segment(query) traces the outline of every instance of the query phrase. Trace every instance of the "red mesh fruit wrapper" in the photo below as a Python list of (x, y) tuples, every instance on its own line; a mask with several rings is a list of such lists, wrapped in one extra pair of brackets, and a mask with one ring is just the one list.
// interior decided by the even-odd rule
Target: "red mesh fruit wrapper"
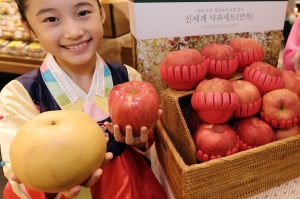
[(207, 65), (205, 62), (196, 66), (185, 66), (181, 67), (177, 66), (176, 67), (166, 66), (161, 65), (160, 68), (160, 74), (162, 79), (172, 88), (176, 90), (190, 90), (196, 88), (196, 87), (200, 81), (204, 78), (207, 72)]
[(215, 124), (220, 124), (225, 122), (229, 120), (233, 113), (236, 109), (238, 107), (239, 103), (238, 97), (236, 93), (230, 93), (230, 94), (226, 92), (222, 93), (222, 94), (218, 92), (214, 93), (208, 93), (206, 98), (205, 99), (205, 94), (202, 92), (194, 92), (191, 100), (192, 106), (195, 111), (197, 111), (199, 118), (205, 122)]
[(262, 95), (272, 90), (279, 89), (283, 87), (284, 83), (284, 79), (281, 77), (279, 77), (268, 75), (259, 71), (246, 67), (243, 73), (243, 79), (252, 83), (257, 87)]

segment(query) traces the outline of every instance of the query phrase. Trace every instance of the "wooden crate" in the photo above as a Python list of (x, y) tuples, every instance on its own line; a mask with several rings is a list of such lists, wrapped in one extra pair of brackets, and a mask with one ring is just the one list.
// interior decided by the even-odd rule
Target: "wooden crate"
[(191, 108), (190, 99), (193, 91), (177, 91), (170, 89), (164, 89), (161, 94), (161, 103), (163, 111), (162, 122), (158, 122), (157, 127), (156, 148), (158, 156), (160, 162), (176, 199), (209, 199), (246, 198), (272, 188), (300, 176), (300, 136), (295, 136), (241, 152), (225, 157), (198, 164), (196, 160), (196, 150), (186, 121), (185, 112)]

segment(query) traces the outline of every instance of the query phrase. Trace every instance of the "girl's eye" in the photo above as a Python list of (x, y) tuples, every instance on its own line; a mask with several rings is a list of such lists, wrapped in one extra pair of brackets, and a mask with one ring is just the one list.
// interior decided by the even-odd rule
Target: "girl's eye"
[(45, 22), (54, 22), (58, 21), (58, 19), (54, 17), (49, 17), (45, 19)]
[(78, 16), (80, 17), (83, 16), (87, 15), (91, 12), (87, 11), (83, 11), (79, 12)]

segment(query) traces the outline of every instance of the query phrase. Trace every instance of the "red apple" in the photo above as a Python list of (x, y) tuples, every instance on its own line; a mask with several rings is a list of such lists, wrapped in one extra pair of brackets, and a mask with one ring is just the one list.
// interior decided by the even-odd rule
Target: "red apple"
[(298, 123), (299, 119), (300, 109), (300, 101), (298, 96), (294, 92), (287, 89), (277, 89), (269, 92), (264, 95), (262, 99), (261, 117), (272, 126), (276, 128), (284, 129), (292, 127), (293, 125)]
[(272, 65), (265, 62), (259, 61), (255, 61), (257, 62), (253, 62), (249, 67), (250, 69), (254, 69), (256, 71), (260, 71), (261, 73), (277, 77), (282, 77), (282, 75), (281, 71), (277, 68), (273, 66)]
[(166, 55), (161, 63), (161, 65), (165, 66), (169, 66), (174, 68), (177, 66), (181, 67), (181, 68), (185, 66), (198, 66), (196, 65), (201, 64), (204, 62), (204, 58), (203, 57), (197, 50), (193, 49), (183, 49), (176, 51), (172, 51), (168, 53)]
[[(300, 96), (300, 77), (296, 72), (288, 70), (284, 70), (283, 69), (282, 74), (284, 80), (284, 84), (283, 88), (289, 89), (290, 90), (294, 92), (299, 96)], [(296, 86), (297, 85), (299, 86)]]
[(256, 117), (251, 117), (240, 120), (235, 124), (234, 129), (239, 137), (240, 141), (240, 150), (245, 150), (260, 146), (271, 142), (274, 141), (275, 136), (272, 128), (269, 124), (262, 120)]
[(202, 124), (197, 130), (194, 136), (194, 141), (196, 146), (197, 154), (197, 159), (202, 162), (205, 162), (212, 159), (218, 158), (236, 153), (239, 151), (239, 142), (238, 137), (233, 129), (229, 125), (225, 124), (216, 125), (212, 124)]
[(226, 44), (207, 44), (202, 48), (200, 52), (205, 58), (206, 62), (208, 66), (208, 69), (206, 77), (207, 79), (211, 79), (215, 77), (226, 79), (228, 79), (236, 70), (238, 66), (238, 59), (232, 47)]
[(229, 120), (236, 108), (238, 107), (239, 103), (237, 94), (234, 91), (232, 84), (227, 80), (218, 78), (214, 78), (209, 80), (204, 80), (199, 83), (195, 91), (192, 96), (191, 103), (193, 109), (197, 112), (200, 119), (207, 123), (217, 124), (221, 124)]
[(209, 93), (214, 93), (218, 92), (222, 94), (225, 92), (230, 93), (234, 93), (234, 88), (230, 81), (228, 80), (223, 79), (219, 78), (215, 78), (208, 80), (204, 80), (200, 82), (197, 86), (195, 91), (198, 92), (203, 92), (205, 95), (206, 98)]
[(256, 86), (259, 90), (262, 95), (272, 90), (277, 89), (283, 88), (284, 80), (283, 80), (281, 71), (275, 67), (265, 62), (259, 61), (255, 61), (257, 62), (253, 62), (250, 66), (246, 67), (243, 73), (243, 79), (250, 82)]
[(247, 105), (251, 104), (257, 101), (261, 98), (261, 95), (257, 87), (250, 82), (243, 80), (235, 80), (230, 82), (232, 84), (234, 88), (234, 92), (238, 95), (240, 105), (246, 104)]
[(242, 72), (244, 71), (245, 67), (249, 66), (252, 63), (256, 61), (261, 61), (264, 55), (264, 52), (262, 47), (255, 39), (249, 38), (233, 38), (229, 43), (229, 45), (233, 48), (236, 53), (238, 57), (238, 65), (237, 71)]
[(136, 137), (140, 135), (140, 128), (144, 126), (150, 128), (154, 126), (157, 120), (159, 107), (159, 97), (156, 90), (151, 84), (147, 82), (137, 81), (132, 81), (114, 86), (109, 95), (108, 100), (109, 113), (111, 118), (112, 123), (119, 125), (122, 134), (125, 135), (125, 128), (127, 125), (131, 125), (133, 129), (133, 135)]
[[(257, 49), (261, 48), (261, 44), (260, 46), (259, 42), (252, 38), (232, 38), (234, 39), (230, 40), (229, 45), (233, 48), (235, 52), (247, 52), (251, 51), (252, 52)], [(259, 61), (261, 60), (257, 60), (255, 61)]]
[(245, 117), (249, 117), (254, 115), (260, 110), (261, 106), (261, 95), (257, 87), (250, 82), (243, 80), (235, 80), (230, 82), (234, 86), (234, 91), (237, 95), (239, 99), (239, 106), (235, 111), (233, 115), (234, 117), (238, 118)]
[(202, 48), (200, 52), (205, 58), (205, 59), (209, 58), (210, 60), (223, 61), (227, 61), (232, 60), (236, 58), (236, 54), (233, 48), (230, 46), (226, 44), (222, 44), (217, 43), (213, 44), (207, 44), (204, 46)]
[(162, 79), (172, 88), (176, 90), (187, 90), (194, 89), (197, 85), (205, 76), (207, 72), (207, 65), (204, 59), (201, 54), (197, 50), (193, 49), (181, 49), (181, 50), (169, 52), (164, 58), (160, 65), (160, 74)]
[(299, 129), (298, 125), (294, 125), (290, 128), (286, 129), (276, 129), (274, 130), (275, 136), (275, 140), (279, 140), (287, 138), (292, 136), (299, 135)]

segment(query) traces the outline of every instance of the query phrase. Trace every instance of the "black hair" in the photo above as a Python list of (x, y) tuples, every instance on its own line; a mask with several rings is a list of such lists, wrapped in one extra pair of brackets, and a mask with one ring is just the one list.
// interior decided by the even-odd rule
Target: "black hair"
[[(15, 0), (16, 3), (18, 7), (20, 15), (21, 15), (21, 18), (23, 22), (27, 22), (27, 17), (26, 19), (25, 13), (28, 8), (28, 0)], [(99, 8), (101, 8), (101, 5), (99, 0), (96, 0), (98, 4)], [(100, 13), (102, 16), (101, 10)]]
[(19, 11), (19, 12), (21, 16), (22, 21), (27, 22), (26, 15), (25, 17), (25, 12), (28, 8), (28, 0), (15, 0), (16, 3), (18, 7)]

